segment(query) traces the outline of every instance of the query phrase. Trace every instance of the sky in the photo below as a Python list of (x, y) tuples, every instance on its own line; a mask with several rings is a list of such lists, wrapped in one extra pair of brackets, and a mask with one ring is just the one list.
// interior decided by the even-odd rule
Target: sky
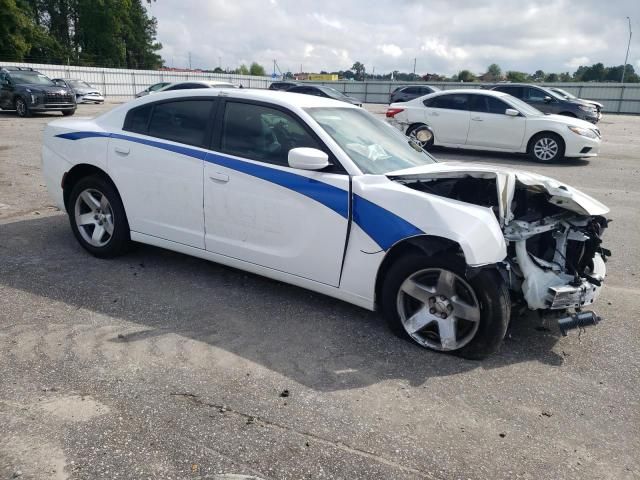
[(416, 74), (435, 73), (451, 75), (464, 68), (482, 74), (491, 63), (497, 63), (504, 70), (559, 72), (573, 72), (579, 66), (601, 62), (607, 65), (621, 65), (624, 61), (629, 32), (627, 16), (631, 17), (633, 34), (628, 61), (640, 72), (640, 0), (341, 0), (156, 0), (148, 8), (158, 21), (158, 39), (164, 46), (160, 52), (168, 66), (188, 67), (190, 51), (192, 68), (237, 68), (240, 64), (261, 63), (270, 74), (275, 58), (282, 72), (310, 72), (347, 70), (357, 61), (365, 65), (367, 72), (386, 73), (396, 70), (411, 72), (416, 58)]

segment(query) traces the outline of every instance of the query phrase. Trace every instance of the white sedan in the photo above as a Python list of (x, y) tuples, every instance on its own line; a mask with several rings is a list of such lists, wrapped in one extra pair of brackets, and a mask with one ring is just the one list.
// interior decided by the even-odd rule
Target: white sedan
[(535, 162), (552, 162), (567, 157), (595, 157), (599, 152), (601, 141), (600, 131), (591, 123), (575, 118), (557, 115), (548, 115), (512, 96), (501, 92), (475, 89), (440, 91), (407, 102), (390, 104), (386, 114), (388, 121), (407, 135), (413, 136), (425, 148), (435, 145), (457, 148), (509, 152), (528, 153)]
[(381, 309), (396, 332), (424, 347), (477, 359), (496, 351), (506, 332), (513, 297), (535, 310), (560, 310), (591, 305), (600, 292), (605, 273), (601, 235), (607, 224), (605, 206), (580, 191), (543, 176), (483, 165), (440, 163), (404, 135), (362, 109), (342, 102), (313, 96), (274, 91), (210, 89), (160, 93), (135, 100), (94, 119), (63, 120), (50, 123), (44, 133), (43, 170), (49, 192), (57, 204), (68, 212), (71, 228), (80, 245), (95, 256), (105, 258), (123, 254), (133, 240), (232, 266), (309, 289), (373, 310)]

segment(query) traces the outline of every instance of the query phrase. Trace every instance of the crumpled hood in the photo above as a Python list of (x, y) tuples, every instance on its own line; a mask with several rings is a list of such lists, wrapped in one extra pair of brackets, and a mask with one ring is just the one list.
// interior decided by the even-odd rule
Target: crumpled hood
[(498, 192), (500, 212), (500, 224), (508, 224), (512, 217), (511, 206), (517, 182), (533, 189), (540, 189), (550, 195), (549, 202), (568, 210), (583, 215), (605, 215), (610, 211), (608, 207), (592, 197), (570, 186), (551, 178), (534, 173), (506, 167), (492, 165), (456, 162), (441, 162), (433, 164), (395, 171), (386, 174), (390, 179), (451, 178), (469, 176), (479, 178), (495, 178)]

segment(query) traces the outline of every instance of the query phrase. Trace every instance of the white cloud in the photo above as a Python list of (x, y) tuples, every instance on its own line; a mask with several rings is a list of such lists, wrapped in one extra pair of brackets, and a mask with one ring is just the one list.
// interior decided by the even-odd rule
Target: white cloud
[(342, 24), (339, 20), (327, 18), (325, 15), (317, 13), (313, 12), (315, 13), (312, 13), (312, 17), (321, 24), (335, 29), (341, 29), (343, 28)]
[(565, 67), (576, 68), (582, 65), (590, 65), (591, 61), (588, 57), (584, 56), (580, 56), (582, 57), (574, 57), (572, 58), (563, 65), (567, 66)]
[[(350, 68), (354, 61), (363, 62), (369, 71), (375, 65), (376, 72), (411, 71), (416, 57), (418, 73), (454, 73), (464, 68), (481, 74), (491, 62), (499, 64), (503, 70), (559, 72), (574, 69), (581, 64), (601, 62), (607, 65), (620, 65), (624, 56), (628, 34), (625, 16), (637, 6), (637, 0), (617, 0), (602, 8), (600, 0), (533, 0), (526, 5), (502, 0), (457, 0), (453, 9), (449, 0), (431, 0), (428, 4), (415, 0), (379, 0), (373, 4), (362, 0), (325, 0), (320, 11), (316, 0), (206, 0), (163, 0), (147, 6), (158, 21), (158, 40), (165, 46), (161, 52), (167, 63), (186, 67), (190, 51), (194, 67), (216, 67), (220, 58), (223, 67), (236, 67), (243, 61), (269, 65), (275, 58), (283, 70), (297, 71), (302, 63), (306, 71), (331, 71)], [(637, 66), (640, 61), (640, 35), (633, 37), (629, 62)]]
[(403, 51), (399, 46), (392, 44), (385, 44), (381, 45), (378, 45), (376, 48), (385, 55), (393, 57), (398, 57), (402, 55)]

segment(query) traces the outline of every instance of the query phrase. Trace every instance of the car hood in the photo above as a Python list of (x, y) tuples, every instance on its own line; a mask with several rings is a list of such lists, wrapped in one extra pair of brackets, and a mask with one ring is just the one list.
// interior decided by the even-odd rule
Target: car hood
[(564, 209), (583, 215), (606, 215), (610, 209), (594, 198), (568, 185), (551, 178), (534, 173), (500, 166), (457, 162), (441, 162), (433, 164), (390, 172), (385, 175), (391, 179), (405, 184), (413, 180), (423, 180), (472, 177), (476, 178), (495, 179), (499, 206), (500, 223), (506, 226), (513, 218), (511, 208), (516, 186), (520, 184), (532, 189), (545, 192), (548, 196), (548, 202)]
[(33, 92), (53, 92), (57, 93), (64, 90), (65, 93), (69, 93), (71, 89), (54, 85), (53, 86), (49, 86), (37, 84), (20, 84), (19, 87), (27, 88)]
[(582, 99), (578, 99), (582, 102), (589, 105), (593, 105), (601, 109), (605, 106), (602, 103), (590, 100)]
[(597, 129), (593, 124), (585, 120), (577, 118), (564, 115), (552, 114), (547, 114), (545, 115), (540, 115), (527, 117), (529, 121), (529, 119), (540, 119), (545, 121), (552, 120), (555, 122), (567, 125), (590, 129)]

